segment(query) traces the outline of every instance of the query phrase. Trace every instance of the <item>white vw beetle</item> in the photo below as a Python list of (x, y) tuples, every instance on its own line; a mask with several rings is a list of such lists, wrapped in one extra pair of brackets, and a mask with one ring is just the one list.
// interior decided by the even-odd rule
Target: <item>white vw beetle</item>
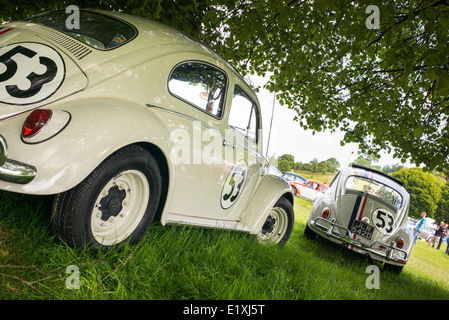
[(336, 176), (325, 193), (317, 198), (314, 203), (305, 230), (305, 235), (313, 237), (317, 234), (336, 243), (341, 244), (353, 251), (370, 256), (371, 258), (385, 263), (385, 266), (395, 272), (400, 273), (408, 260), (413, 246), (413, 236), (407, 225), (407, 220), (410, 198), (401, 181), (383, 173), (369, 168), (357, 165), (353, 165), (340, 171)]
[(52, 222), (53, 230), (73, 246), (88, 244), (97, 250), (128, 241), (135, 244), (142, 236), (155, 216), (164, 225), (174, 223), (234, 229), (254, 234), (262, 241), (285, 243), (291, 234), (294, 222), (293, 197), (290, 186), (280, 177), (269, 174), (269, 166), (262, 154), (262, 124), (258, 100), (250, 88), (232, 66), (202, 43), (165, 25), (140, 18), (112, 12), (81, 9), (79, 29), (66, 26), (68, 15), (63, 11), (51, 12), (0, 26), (0, 190), (37, 195), (56, 194)]

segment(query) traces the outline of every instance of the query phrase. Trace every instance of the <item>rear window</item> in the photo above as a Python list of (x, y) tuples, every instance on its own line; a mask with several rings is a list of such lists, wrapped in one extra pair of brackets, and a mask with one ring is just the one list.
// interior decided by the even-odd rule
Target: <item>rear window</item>
[(24, 20), (25, 21), (42, 25), (55, 29), (64, 33), (96, 49), (103, 50), (109, 50), (117, 47), (129, 41), (135, 37), (137, 33), (136, 29), (129, 24), (121, 20), (98, 13), (88, 11), (80, 10), (80, 15), (79, 28), (68, 29), (66, 24), (69, 14), (62, 10), (58, 10), (38, 15)]
[(392, 188), (374, 180), (358, 176), (351, 176), (346, 180), (345, 188), (354, 190), (364, 192), (377, 197), (391, 204), (395, 207), (399, 209), (402, 205), (402, 196), (397, 191)]

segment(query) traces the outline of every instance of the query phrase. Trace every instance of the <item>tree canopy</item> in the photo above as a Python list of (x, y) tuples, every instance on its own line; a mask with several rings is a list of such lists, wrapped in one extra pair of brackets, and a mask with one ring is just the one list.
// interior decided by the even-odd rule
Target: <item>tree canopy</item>
[(336, 173), (340, 165), (337, 159), (333, 157), (323, 161), (318, 162), (318, 160), (314, 159), (308, 163), (295, 162), (293, 155), (289, 154), (284, 154), (278, 158), (277, 165), (278, 169), (283, 173), (291, 171), (292, 169), (297, 170), (306, 170), (312, 172), (310, 173), (315, 173), (320, 172), (324, 174), (328, 172), (332, 173)]
[(437, 205), (437, 209), (435, 215), (435, 219), (438, 224), (441, 221), (445, 221), (443, 222), (449, 223), (449, 184), (447, 181), (446, 183), (442, 188), (442, 192), (441, 197)]
[(70, 4), (121, 11), (161, 21), (186, 32), (208, 44), (236, 66), (242, 74), (255, 74), (270, 77), (265, 88), (276, 92), (280, 103), (296, 111), (295, 120), (305, 129), (316, 131), (341, 129), (345, 134), (342, 143), (357, 142), (362, 153), (377, 156), (381, 150), (387, 150), (403, 161), (409, 160), (417, 165), (425, 165), (427, 169), (449, 169), (449, 132), (448, 128), (449, 106), (449, 5), (447, 0), (387, 0), (373, 4), (372, 0), (349, 1), (345, 0), (266, 0), (262, 1), (228, 0), (148, 0), (144, 1), (104, 0), (98, 3), (83, 1), (70, 1), (36, 2), (25, 0), (12, 2), (3, 0), (0, 21), (19, 19), (48, 10), (64, 8)]
[[(402, 169), (391, 174), (394, 177), (404, 182), (404, 188), (410, 193), (410, 200), (409, 217), (420, 218), (420, 214), (424, 211), (427, 213), (428, 217), (435, 218), (435, 214), (442, 196), (442, 191), (443, 183), (438, 180), (436, 176), (419, 168), (411, 168), (407, 169)], [(449, 199), (443, 198), (447, 201)]]

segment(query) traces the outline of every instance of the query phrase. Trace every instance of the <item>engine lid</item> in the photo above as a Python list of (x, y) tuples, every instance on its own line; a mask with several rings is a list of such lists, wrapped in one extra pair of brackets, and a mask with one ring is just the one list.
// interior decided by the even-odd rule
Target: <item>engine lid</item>
[(4, 25), (0, 30), (0, 120), (10, 117), (47, 104), (84, 89), (88, 82), (86, 76), (72, 59), (52, 41), (40, 36), (38, 32), (24, 28), (25, 23), (18, 23), (20, 26), (12, 26)]

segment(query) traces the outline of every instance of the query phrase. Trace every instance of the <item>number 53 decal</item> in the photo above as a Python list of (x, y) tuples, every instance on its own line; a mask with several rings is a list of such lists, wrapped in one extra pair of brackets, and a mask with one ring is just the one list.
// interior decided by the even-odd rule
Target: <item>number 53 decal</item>
[(19, 43), (0, 48), (0, 102), (21, 105), (36, 103), (46, 99), (56, 92), (64, 80), (65, 72), (65, 66), (60, 54), (53, 49), (45, 45), (37, 43)]
[(374, 225), (382, 234), (386, 235), (390, 234), (393, 230), (394, 221), (394, 217), (392, 213), (384, 209), (378, 209), (373, 212), (372, 216), (372, 220)]
[(237, 165), (235, 165), (229, 174), (227, 178), (222, 191), (221, 200), (221, 206), (225, 209), (227, 209), (233, 205), (241, 193), (246, 179), (247, 173), (247, 168), (242, 167)]

